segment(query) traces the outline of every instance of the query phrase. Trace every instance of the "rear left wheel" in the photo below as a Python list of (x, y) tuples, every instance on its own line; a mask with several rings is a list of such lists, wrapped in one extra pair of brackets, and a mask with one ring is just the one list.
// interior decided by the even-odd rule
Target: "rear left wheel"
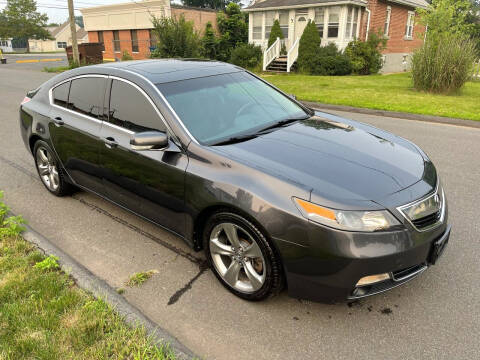
[(49, 192), (60, 197), (71, 193), (73, 187), (65, 181), (65, 176), (59, 162), (55, 156), (52, 150), (46, 142), (40, 140), (35, 143), (34, 150), (34, 157), (37, 171), (42, 182)]

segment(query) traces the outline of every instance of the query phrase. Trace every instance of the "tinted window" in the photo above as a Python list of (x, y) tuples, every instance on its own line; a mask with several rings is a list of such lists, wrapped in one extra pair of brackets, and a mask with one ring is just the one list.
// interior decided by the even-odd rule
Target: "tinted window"
[(77, 112), (93, 117), (98, 118), (102, 113), (105, 90), (105, 84), (106, 80), (104, 78), (96, 77), (92, 77), (90, 78), (82, 78), (73, 80), (71, 86), (69, 98), (69, 108)]
[(157, 85), (193, 136), (203, 144), (213, 144), (238, 135), (251, 134), (276, 122), (288, 119), (305, 118), (306, 112), (293, 101), (262, 81), (245, 72), (235, 73), (185, 80)]
[(112, 83), (110, 102), (109, 121), (114, 124), (135, 132), (139, 132), (156, 130), (166, 132), (166, 128), (153, 106), (141, 92), (131, 85), (122, 81), (113, 80)]
[(68, 98), (70, 86), (70, 81), (67, 82), (62, 84), (54, 88), (52, 93), (53, 97), (53, 100), (54, 104), (64, 107), (67, 107), (68, 102)]

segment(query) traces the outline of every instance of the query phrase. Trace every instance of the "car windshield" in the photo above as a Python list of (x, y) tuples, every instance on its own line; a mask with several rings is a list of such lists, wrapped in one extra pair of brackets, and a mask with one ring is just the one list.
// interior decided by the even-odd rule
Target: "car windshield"
[(236, 137), (252, 135), (261, 130), (284, 120), (302, 119), (308, 116), (307, 112), (289, 98), (247, 72), (233, 73), (185, 80), (157, 85), (159, 89), (166, 98), (191, 134), (202, 144), (211, 145)]

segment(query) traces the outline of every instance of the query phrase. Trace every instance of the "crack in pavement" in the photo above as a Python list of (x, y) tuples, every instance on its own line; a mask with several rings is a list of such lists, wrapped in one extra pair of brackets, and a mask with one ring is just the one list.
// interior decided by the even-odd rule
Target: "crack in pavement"
[(193, 284), (207, 269), (208, 271), (208, 266), (205, 261), (205, 264), (201, 266), (199, 272), (189, 281), (181, 288), (174, 293), (170, 298), (167, 304), (168, 305), (172, 305), (176, 303), (180, 298), (181, 296), (190, 290), (191, 290)]
[[(194, 283), (202, 274), (208, 270), (208, 266), (205, 260), (198, 258), (187, 252), (145, 231), (123, 219), (110, 213), (106, 210), (77, 196), (72, 195), (71, 198), (92, 209), (108, 217), (118, 223), (129, 228), (131, 230), (140, 235), (150, 239), (180, 256), (199, 266), (199, 272), (181, 288), (174, 293), (170, 298), (167, 305), (175, 304), (180, 298), (184, 294), (189, 291)], [(0, 155), (0, 160), (15, 169), (41, 183), (41, 181), (36, 174), (32, 173), (30, 170)]]

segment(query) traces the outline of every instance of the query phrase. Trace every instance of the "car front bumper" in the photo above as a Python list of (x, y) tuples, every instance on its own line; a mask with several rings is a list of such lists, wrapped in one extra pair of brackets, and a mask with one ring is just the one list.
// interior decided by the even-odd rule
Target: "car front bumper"
[[(443, 223), (431, 231), (425, 232), (418, 232), (408, 228), (401, 230), (389, 232), (367, 233), (349, 233), (323, 227), (310, 223), (307, 226), (306, 234), (310, 239), (311, 246), (300, 247), (296, 244), (277, 239), (279, 250), (282, 255), (288, 287), (289, 296), (308, 300), (324, 302), (333, 302), (358, 299), (380, 293), (406, 283), (422, 273), (430, 266), (434, 264), (443, 253), (450, 237), (451, 227), (445, 218)], [(356, 286), (361, 277), (389, 273), (390, 279), (370, 285), (358, 287)]]

